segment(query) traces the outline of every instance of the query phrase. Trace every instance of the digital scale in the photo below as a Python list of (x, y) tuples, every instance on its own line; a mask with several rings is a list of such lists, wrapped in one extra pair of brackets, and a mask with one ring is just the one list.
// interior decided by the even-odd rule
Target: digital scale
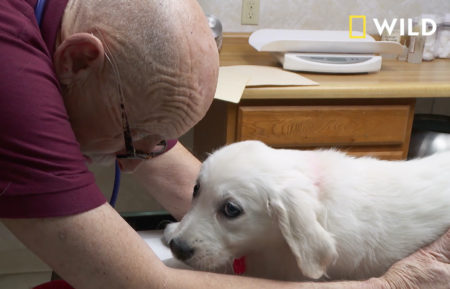
[[(262, 29), (252, 33), (249, 39), (249, 44), (259, 51), (272, 52), (286, 70), (311, 72), (320, 73), (336, 73), (340, 74), (351, 73), (371, 73), (380, 71), (382, 62), (382, 56), (375, 54), (384, 54), (397, 55), (402, 53), (405, 47), (396, 42), (382, 41), (375, 41), (372, 37), (367, 35), (365, 38), (350, 38), (348, 31), (304, 30)], [(354, 36), (362, 35), (362, 32), (352, 31)]]
[(365, 54), (360, 55), (352, 54), (328, 54), (306, 53), (275, 53), (276, 57), (286, 70), (314, 72), (319, 73), (363, 73), (376, 72), (381, 69), (382, 57), (380, 56)]

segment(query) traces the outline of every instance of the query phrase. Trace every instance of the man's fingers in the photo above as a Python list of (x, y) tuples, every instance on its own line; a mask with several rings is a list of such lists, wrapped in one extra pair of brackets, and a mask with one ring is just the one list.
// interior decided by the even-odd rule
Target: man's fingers
[(450, 228), (446, 233), (437, 240), (423, 250), (427, 251), (426, 252), (434, 256), (437, 260), (441, 262), (450, 264)]

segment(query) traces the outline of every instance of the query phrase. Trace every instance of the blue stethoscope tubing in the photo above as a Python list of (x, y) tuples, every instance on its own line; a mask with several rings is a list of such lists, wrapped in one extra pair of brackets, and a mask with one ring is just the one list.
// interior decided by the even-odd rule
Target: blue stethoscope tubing
[[(120, 168), (117, 159), (115, 162), (115, 175), (113, 189), (109, 204), (113, 207), (114, 207), (117, 199), (120, 186), (120, 182), (121, 176)], [(38, 0), (35, 9), (35, 15), (39, 28), (41, 24), (44, 8), (45, 8), (46, 0)]]
[(39, 26), (41, 25), (43, 13), (45, 6), (46, 0), (38, 0), (35, 9), (35, 15), (37, 22)]
[(115, 165), (115, 175), (113, 189), (110, 201), (110, 205), (113, 207), (114, 207), (117, 199), (120, 186), (120, 184), (121, 174), (119, 165), (117, 160), (116, 158)]

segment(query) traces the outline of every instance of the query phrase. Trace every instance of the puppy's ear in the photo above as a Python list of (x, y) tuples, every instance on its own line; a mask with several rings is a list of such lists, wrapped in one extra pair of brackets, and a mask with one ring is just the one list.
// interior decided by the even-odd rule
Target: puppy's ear
[(280, 230), (290, 249), (294, 255), (298, 266), (301, 270), (304, 276), (314, 279), (318, 279), (326, 274), (326, 267), (337, 259), (337, 253), (334, 239), (330, 233), (324, 229), (322, 225), (318, 222), (315, 210), (318, 201), (306, 193), (295, 191), (291, 188), (287, 188), (276, 196), (271, 197), (269, 205), (272, 213), (277, 220)]

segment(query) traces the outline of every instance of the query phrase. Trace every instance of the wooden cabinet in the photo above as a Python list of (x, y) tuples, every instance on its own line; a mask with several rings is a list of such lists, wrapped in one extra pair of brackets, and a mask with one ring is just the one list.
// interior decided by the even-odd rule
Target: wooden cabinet
[(204, 119), (194, 129), (194, 153), (202, 160), (206, 154), (226, 144), (238, 141), (255, 139), (260, 140), (273, 147), (280, 148), (306, 149), (327, 148), (335, 148), (346, 151), (353, 155), (369, 155), (385, 159), (405, 159), (407, 155), (412, 124), (415, 100), (409, 99), (394, 100), (389, 99), (313, 100), (283, 100), (268, 99), (264, 100), (244, 100), (237, 104), (231, 104), (215, 100), (210, 110)]
[[(407, 157), (413, 119), (415, 98), (450, 97), (450, 61), (442, 59), (416, 64), (387, 59), (383, 59), (382, 69), (379, 73), (349, 75), (300, 73), (304, 76), (319, 83), (319, 86), (286, 87), (266, 86), (246, 88), (238, 105), (215, 100), (207, 115), (194, 129), (194, 154), (202, 160), (213, 150), (226, 144), (247, 139), (259, 139), (274, 147), (300, 149), (333, 148), (344, 150), (353, 155), (369, 155), (385, 159), (403, 159)], [(262, 65), (279, 67), (277, 61), (267, 52), (258, 52), (248, 44), (248, 33), (230, 33), (224, 35), (222, 49), (220, 53), (220, 62), (221, 66), (234, 65)]]

